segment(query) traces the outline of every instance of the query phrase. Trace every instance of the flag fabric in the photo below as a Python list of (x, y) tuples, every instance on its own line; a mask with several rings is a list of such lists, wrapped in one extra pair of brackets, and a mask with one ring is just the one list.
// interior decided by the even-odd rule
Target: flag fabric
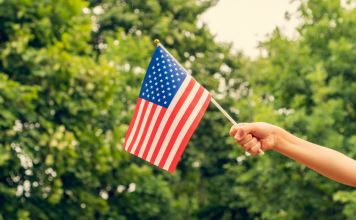
[(124, 149), (129, 152), (147, 161), (173, 173), (178, 162), (189, 140), (201, 119), (211, 99), (211, 94), (192, 78), (166, 50), (159, 44), (155, 51), (148, 68), (141, 88), (134, 115), (126, 135)]

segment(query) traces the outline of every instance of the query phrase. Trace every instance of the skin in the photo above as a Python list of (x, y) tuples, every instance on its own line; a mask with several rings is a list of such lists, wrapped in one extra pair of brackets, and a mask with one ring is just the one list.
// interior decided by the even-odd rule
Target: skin
[(230, 134), (240, 146), (253, 155), (259, 154), (259, 149), (265, 150), (272, 149), (294, 160), (335, 181), (351, 186), (356, 187), (356, 161), (337, 151), (311, 143), (301, 139), (291, 134), (279, 127), (266, 123), (259, 122), (257, 123), (244, 123), (232, 126)]

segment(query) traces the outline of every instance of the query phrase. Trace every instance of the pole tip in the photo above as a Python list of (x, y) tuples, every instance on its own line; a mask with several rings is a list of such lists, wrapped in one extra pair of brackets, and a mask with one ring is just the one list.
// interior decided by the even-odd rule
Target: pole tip
[(161, 42), (157, 39), (155, 39), (154, 42), (158, 47), (158, 44)]

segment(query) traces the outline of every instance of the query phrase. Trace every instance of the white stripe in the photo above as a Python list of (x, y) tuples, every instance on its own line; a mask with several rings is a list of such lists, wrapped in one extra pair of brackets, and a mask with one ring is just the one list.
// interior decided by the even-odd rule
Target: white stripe
[(137, 147), (139, 142), (141, 139), (143, 131), (145, 126), (153, 104), (152, 102), (149, 102), (147, 109), (142, 122), (141, 127), (139, 131), (138, 135), (134, 144), (132, 148), (130, 153), (134, 154), (135, 151)]
[(156, 134), (153, 142), (150, 149), (146, 159), (148, 161), (150, 161), (153, 153), (156, 147), (158, 141), (160, 137), (168, 119), (176, 105), (178, 101), (184, 92), (188, 85), (191, 79), (191, 77), (187, 75), (181, 86), (177, 92), (175, 96), (169, 106), (161, 122)]
[(191, 114), (183, 127), (171, 151), (163, 168), (163, 169), (168, 170), (178, 150), (178, 149), (186, 134), (189, 129), (194, 121), (194, 120), (198, 114), (201, 110), (204, 104), (208, 97), (209, 93), (208, 91), (204, 89), (204, 92), (201, 97)]
[(140, 104), (138, 114), (137, 114), (134, 126), (131, 132), (130, 136), (127, 141), (126, 143), (126, 147), (125, 149), (127, 150), (132, 140), (137, 128), (137, 126), (139, 122), (144, 104), (146, 101), (143, 99), (142, 99)]
[(168, 132), (166, 136), (159, 152), (154, 163), (154, 164), (158, 166), (166, 150), (168, 144), (175, 130), (187, 109), (191, 103), (197, 92), (200, 87), (201, 86), (197, 83), (195, 83), (193, 88), (185, 101), (181, 107), (178, 113), (174, 119)]
[(138, 156), (142, 158), (144, 152), (147, 145), (147, 143), (149, 139), (151, 136), (152, 131), (159, 114), (160, 114), (161, 110), (162, 110), (162, 106), (157, 106), (156, 110), (152, 118), (150, 125), (146, 134), (146, 136), (141, 148), (141, 149)]

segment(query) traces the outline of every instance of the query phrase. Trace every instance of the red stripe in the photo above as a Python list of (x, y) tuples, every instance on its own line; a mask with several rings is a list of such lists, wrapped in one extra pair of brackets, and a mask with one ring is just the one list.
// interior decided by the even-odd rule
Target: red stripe
[(159, 152), (163, 143), (170, 128), (175, 118), (185, 101), (189, 95), (196, 82), (192, 77), (187, 87), (184, 91), (182, 95), (175, 106), (169, 117), (160, 137), (150, 161), (152, 163), (154, 163)]
[(159, 115), (156, 122), (155, 123), (154, 121), (155, 125), (152, 131), (150, 138), (148, 142), (145, 150), (143, 154), (142, 159), (146, 160), (148, 153), (151, 147), (153, 141), (158, 129), (165, 114), (167, 110), (167, 108), (162, 107)]
[(147, 131), (150, 125), (155, 112), (158, 105), (153, 103), (153, 105), (150, 112), (149, 116), (144, 129), (143, 132), (142, 136), (139, 138), (141, 138), (135, 151), (134, 155), (138, 156), (139, 153), (142, 146), (142, 145), (147, 133)]
[(209, 104), (211, 97), (211, 95), (210, 92), (205, 102), (200, 111), (196, 117), (194, 121), (189, 129), (180, 145), (174, 158), (168, 170), (169, 172), (173, 173), (178, 162), (188, 142), (196, 128), (205, 112)]
[(141, 115), (138, 125), (134, 134), (134, 136), (130, 144), (130, 145), (127, 150), (129, 152), (131, 152), (131, 150), (133, 146), (136, 141), (137, 137), (141, 127), (142, 123), (143, 120), (147, 109), (147, 107), (149, 103), (147, 100), (144, 104)]
[(199, 101), (204, 91), (204, 89), (201, 85), (200, 87), (191, 103), (190, 104), (183, 116), (179, 122), (173, 134), (165, 152), (159, 164), (159, 167), (163, 168), (170, 153), (183, 127), (194, 109)]
[(139, 110), (139, 107), (141, 103), (142, 99), (139, 97), (137, 102), (133, 118), (131, 122), (128, 130), (126, 134), (125, 140), (124, 149), (126, 149), (126, 143), (130, 136), (132, 130), (135, 123), (136, 118)]

